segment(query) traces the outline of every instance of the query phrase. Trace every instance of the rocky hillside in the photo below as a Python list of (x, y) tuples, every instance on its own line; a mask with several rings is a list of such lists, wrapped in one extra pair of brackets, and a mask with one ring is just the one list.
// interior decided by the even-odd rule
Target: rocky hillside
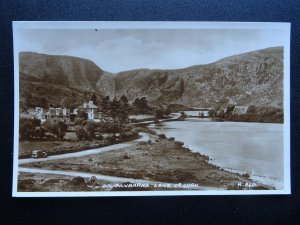
[(116, 87), (116, 96), (120, 96), (127, 93), (130, 100), (138, 96), (145, 96), (155, 104), (161, 103), (165, 104), (170, 103), (177, 103), (189, 106), (200, 106), (204, 107), (217, 106), (225, 106), (229, 104), (247, 105), (248, 104), (282, 107), (283, 99), (283, 47), (276, 47), (229, 57), (223, 59), (211, 64), (197, 66), (176, 70), (151, 70), (143, 69), (118, 73), (115, 79)]
[(103, 71), (91, 61), (74, 57), (64, 56), (55, 56), (26, 52), (20, 53), (20, 87), (21, 105), (31, 98), (31, 102), (36, 105), (41, 101), (67, 106), (77, 104), (93, 93), (100, 97), (108, 95), (117, 98), (125, 94), (129, 100), (145, 96), (153, 105), (165, 105), (170, 103), (201, 107), (224, 106), (231, 104), (245, 105), (252, 104), (259, 106), (271, 106), (281, 108), (283, 103), (283, 47), (274, 47), (225, 58), (214, 63), (175, 70), (158, 70), (140, 69), (113, 74)]
[(40, 54), (31, 52), (22, 52), (19, 54), (20, 86), (20, 98), (21, 108), (37, 105), (50, 105), (65, 106), (69, 107), (80, 104), (94, 93), (99, 97), (107, 94), (114, 95), (114, 81), (112, 75), (102, 70), (91, 61), (79, 58), (67, 56), (61, 56)]

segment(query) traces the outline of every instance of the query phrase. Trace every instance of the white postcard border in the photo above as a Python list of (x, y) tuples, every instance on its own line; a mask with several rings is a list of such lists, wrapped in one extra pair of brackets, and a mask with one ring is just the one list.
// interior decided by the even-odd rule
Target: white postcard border
[[(194, 195), (264, 195), (291, 194), (290, 156), (290, 27), (290, 23), (270, 22), (168, 22), (158, 22), (140, 21), (136, 22), (128, 21), (117, 22), (99, 21), (13, 21), (13, 28), (14, 68), (14, 124), (13, 175), (12, 196), (17, 197), (83, 197), (100, 196), (104, 197), (115, 196), (171, 196)], [(88, 192), (17, 192), (18, 166), (19, 125), (19, 60), (18, 53), (20, 48), (19, 43), (21, 37), (18, 36), (18, 29), (96, 29), (94, 28), (109, 29), (197, 29), (281, 29), (286, 37), (284, 45), (284, 189), (280, 190), (231, 190), (217, 191), (213, 190), (201, 191), (129, 191)]]

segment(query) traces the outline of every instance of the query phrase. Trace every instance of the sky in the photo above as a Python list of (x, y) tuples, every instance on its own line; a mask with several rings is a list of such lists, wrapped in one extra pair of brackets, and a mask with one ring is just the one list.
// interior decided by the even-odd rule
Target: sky
[(260, 49), (277, 46), (284, 46), (284, 41), (283, 36), (280, 30), (272, 29), (18, 29), (19, 41), (19, 51), (30, 51), (40, 53), (55, 55), (67, 55), (74, 56), (91, 60), (102, 69), (109, 72), (115, 73), (128, 70), (144, 68), (155, 69), (175, 69), (214, 62), (225, 57)]

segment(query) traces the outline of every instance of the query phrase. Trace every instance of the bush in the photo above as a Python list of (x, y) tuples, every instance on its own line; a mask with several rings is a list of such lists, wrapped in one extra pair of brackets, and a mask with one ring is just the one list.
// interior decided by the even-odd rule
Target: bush
[(75, 185), (86, 185), (85, 179), (83, 177), (77, 176), (78, 177), (74, 177), (71, 181), (69, 181), (70, 184)]
[(87, 122), (87, 125), (86, 123), (85, 128), (88, 134), (88, 138), (91, 139), (95, 138), (95, 134), (96, 126), (94, 122)]
[(73, 114), (71, 114), (70, 117), (71, 122), (74, 122), (77, 117), (77, 115)]
[(134, 131), (130, 131), (128, 132), (122, 133), (120, 136), (120, 140), (123, 141), (128, 141), (138, 137), (138, 132)]
[(21, 119), (20, 122), (19, 130), (20, 138), (26, 140), (33, 138), (35, 130), (35, 126), (36, 127), (31, 119)]
[(61, 121), (56, 121), (47, 120), (44, 124), (44, 129), (48, 132), (52, 134), (58, 138), (62, 139), (65, 135), (65, 133), (67, 130), (67, 125), (65, 124)]
[(83, 128), (81, 128), (76, 131), (76, 135), (78, 139), (78, 140), (82, 141), (83, 140), (87, 140), (88, 138), (88, 132)]
[(88, 119), (88, 114), (87, 113), (83, 111), (79, 111), (78, 115), (81, 119), (86, 120)]
[(166, 138), (165, 134), (160, 134), (157, 136), (161, 139), (166, 139)]
[(111, 133), (115, 134), (118, 133), (122, 133), (126, 131), (126, 126), (123, 125), (123, 124), (116, 122), (102, 122), (104, 123), (100, 123), (97, 128), (98, 131), (104, 133)]
[[(90, 140), (95, 139), (96, 135), (95, 136), (96, 130), (96, 124), (93, 122), (83, 122), (81, 126), (77, 129), (76, 133), (78, 140)], [(99, 137), (99, 134), (97, 139), (99, 140), (103, 139), (102, 138), (101, 134)]]
[(109, 144), (114, 144), (116, 141), (116, 137), (114, 136), (110, 136), (105, 139), (107, 140)]
[(37, 128), (36, 128), (34, 132), (34, 136), (39, 138), (43, 138), (45, 135), (46, 130), (40, 127), (39, 127)]
[(175, 144), (179, 146), (183, 146), (184, 144), (184, 143), (179, 141), (175, 141)]
[(81, 125), (81, 124), (83, 120), (84, 119), (79, 118), (81, 117), (76, 117), (74, 120), (75, 125)]

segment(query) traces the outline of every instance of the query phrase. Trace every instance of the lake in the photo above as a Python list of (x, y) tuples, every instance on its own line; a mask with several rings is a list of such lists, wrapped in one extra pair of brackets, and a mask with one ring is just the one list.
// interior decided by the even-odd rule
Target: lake
[(261, 123), (231, 122), (215, 122), (194, 118), (188, 118), (184, 121), (178, 121), (166, 122), (159, 124), (152, 124), (148, 126), (158, 133), (162, 133), (169, 137), (173, 137), (177, 140), (184, 142), (185, 146), (196, 152), (209, 156), (211, 163), (219, 166), (227, 170), (242, 173), (249, 173), (253, 179), (257, 180), (265, 184), (270, 185), (278, 189), (283, 188), (284, 168), (283, 124)]

